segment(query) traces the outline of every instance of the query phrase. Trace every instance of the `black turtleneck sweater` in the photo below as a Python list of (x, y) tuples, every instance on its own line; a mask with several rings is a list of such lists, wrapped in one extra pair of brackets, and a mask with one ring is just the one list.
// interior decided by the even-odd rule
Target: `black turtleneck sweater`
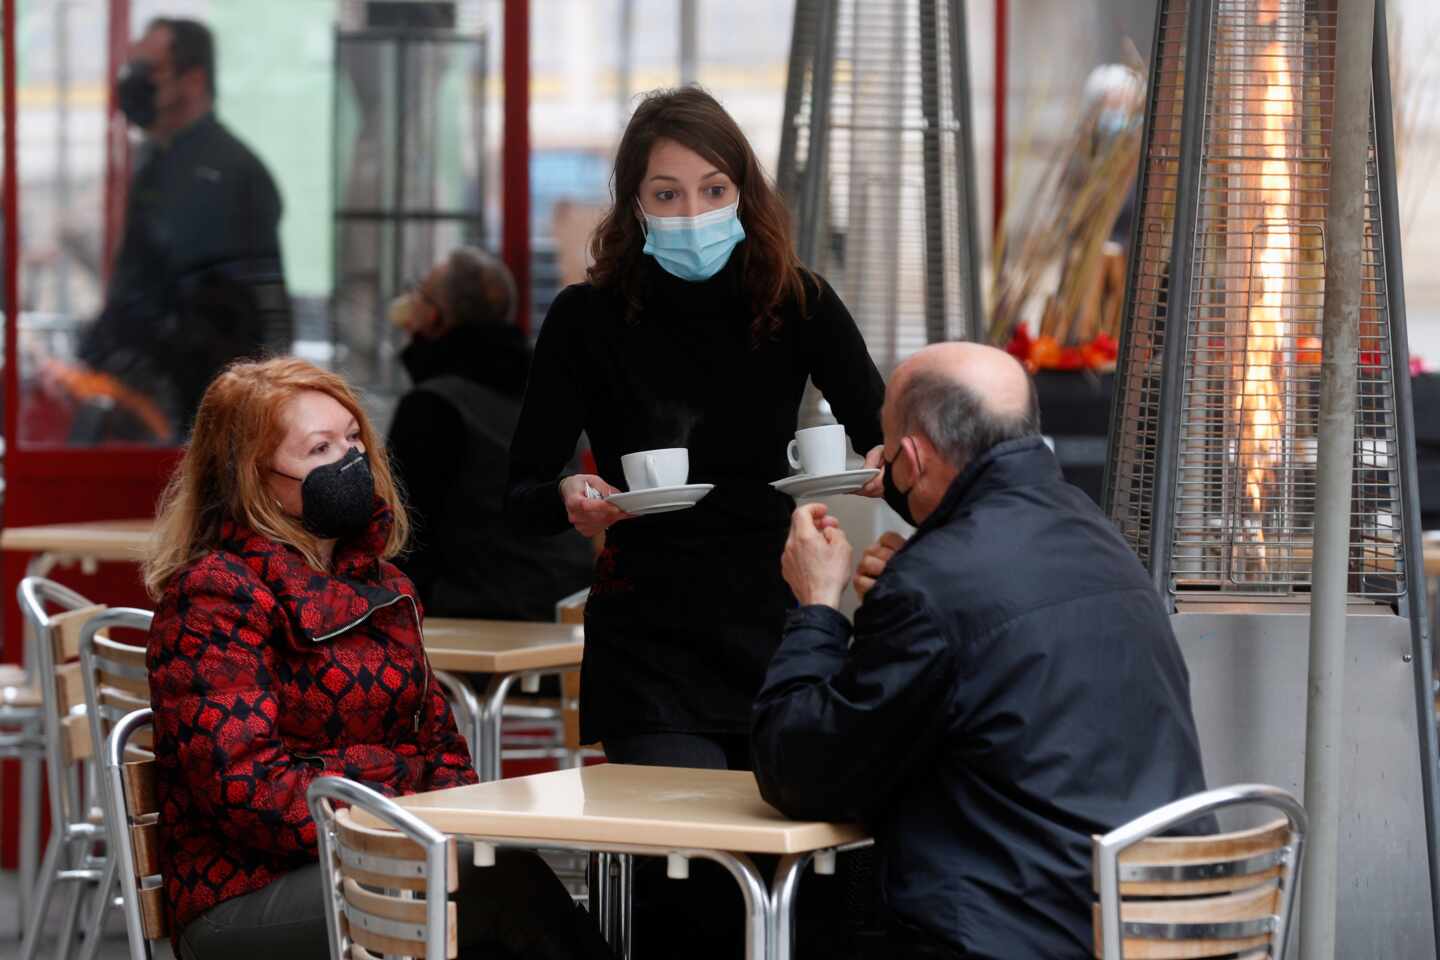
[(860, 453), (881, 443), (879, 415), (885, 387), (852, 318), (830, 286), (817, 276), (809, 281), (806, 308), (787, 307), (779, 332), (757, 339), (739, 280), (739, 250), (725, 269), (705, 283), (682, 282), (648, 259), (643, 309), (629, 319), (618, 295), (583, 284), (568, 287), (556, 298), (542, 328), (512, 448), (507, 514), (518, 529), (555, 534), (569, 527), (557, 484), (581, 431), (587, 434), (602, 478), (623, 489), (622, 454), (677, 445), (690, 449), (690, 483), (714, 483), (717, 488), (691, 510), (621, 521), (609, 529), (588, 604), (581, 733), (586, 741), (646, 732), (740, 733), (748, 729), (749, 710), (794, 599), (781, 578), (779, 561), (794, 501), (768, 485), (790, 474), (785, 449), (793, 436), (807, 378), (813, 378)]

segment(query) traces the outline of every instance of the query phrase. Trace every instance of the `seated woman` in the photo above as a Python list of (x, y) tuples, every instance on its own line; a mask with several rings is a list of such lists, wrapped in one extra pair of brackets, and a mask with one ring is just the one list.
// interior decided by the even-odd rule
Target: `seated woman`
[[(342, 775), (392, 796), (476, 782), (469, 755), (420, 643), (422, 611), (410, 581), (387, 560), (404, 544), (409, 526), (373, 429), (354, 393), (343, 380), (298, 359), (234, 364), (212, 382), (200, 402), (189, 444), (158, 506), (159, 536), (143, 572), (157, 606), (148, 649), (166, 905), (180, 958), (321, 957), (327, 953), (324, 901), (305, 789), (317, 776)], [(493, 868), (477, 869), (462, 855), (458, 932), (461, 956), (602, 957), (610, 953), (554, 876), (534, 855), (511, 852)]]

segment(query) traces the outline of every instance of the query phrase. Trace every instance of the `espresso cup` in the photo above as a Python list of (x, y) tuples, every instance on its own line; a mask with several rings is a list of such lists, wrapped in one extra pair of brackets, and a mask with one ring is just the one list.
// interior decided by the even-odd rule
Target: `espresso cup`
[(843, 425), (833, 424), (799, 430), (787, 449), (787, 457), (791, 467), (808, 475), (819, 476), (844, 472), (846, 465), (846, 435)]
[(688, 448), (667, 448), (631, 453), (621, 457), (622, 467), (628, 488), (631, 492), (652, 488), (685, 485), (688, 479)]

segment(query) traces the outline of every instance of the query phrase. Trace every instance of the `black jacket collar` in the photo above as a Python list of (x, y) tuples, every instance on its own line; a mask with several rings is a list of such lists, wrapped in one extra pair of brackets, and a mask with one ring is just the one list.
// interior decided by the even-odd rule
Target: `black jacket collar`
[(523, 392), (532, 358), (524, 333), (510, 324), (460, 324), (444, 336), (431, 340), (415, 338), (402, 350), (401, 359), (415, 386), (438, 376), (458, 375), (509, 396), (520, 396)]
[(309, 642), (321, 642), (367, 619), (376, 609), (392, 605), (404, 597), (413, 597), (413, 587), (396, 569), (382, 562), (379, 556), (388, 537), (393, 517), (384, 502), (377, 496), (371, 522), (361, 534), (336, 544), (332, 573), (314, 570), (296, 549), (258, 533), (241, 523), (227, 520), (221, 527), (220, 548), (240, 557), (286, 609), (302, 635)]
[(917, 529), (917, 536), (944, 524), (964, 507), (994, 492), (1009, 488), (1055, 482), (1063, 479), (1057, 459), (1041, 437), (1032, 436), (1004, 442), (993, 447), (977, 458), (957, 476), (934, 511)]

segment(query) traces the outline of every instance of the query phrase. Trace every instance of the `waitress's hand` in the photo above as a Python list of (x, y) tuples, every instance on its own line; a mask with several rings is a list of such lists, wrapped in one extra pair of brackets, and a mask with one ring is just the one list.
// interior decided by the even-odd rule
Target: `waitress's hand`
[(579, 474), (565, 478), (561, 483), (559, 489), (569, 520), (578, 532), (589, 539), (595, 537), (619, 520), (627, 519), (631, 516), (605, 500), (588, 497), (586, 491), (587, 485), (603, 497), (622, 492), (596, 475)]
[(863, 467), (867, 469), (880, 469), (882, 472), (871, 479), (858, 491), (858, 495), (878, 498), (883, 496), (883, 446), (878, 444), (865, 455)]

